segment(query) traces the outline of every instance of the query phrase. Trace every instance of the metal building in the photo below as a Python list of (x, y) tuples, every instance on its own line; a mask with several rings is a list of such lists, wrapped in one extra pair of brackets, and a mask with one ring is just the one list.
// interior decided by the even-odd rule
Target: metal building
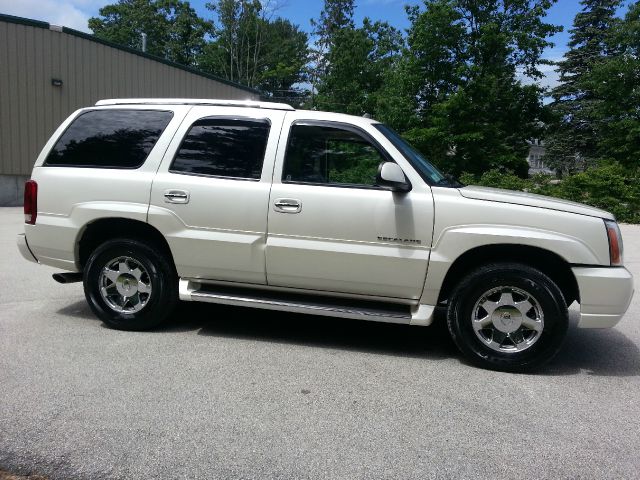
[(64, 119), (76, 109), (92, 105), (99, 99), (112, 98), (166, 97), (181, 98), (259, 99), (259, 94), (254, 90), (142, 52), (98, 39), (89, 34), (39, 21), (0, 14), (0, 205), (22, 205), (23, 183), (30, 174), (35, 159), (50, 136)]

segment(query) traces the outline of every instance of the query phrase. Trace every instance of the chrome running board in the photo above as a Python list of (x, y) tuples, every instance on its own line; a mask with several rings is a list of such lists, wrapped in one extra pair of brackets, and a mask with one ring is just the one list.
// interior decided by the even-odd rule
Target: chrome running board
[(180, 279), (179, 286), (180, 299), (184, 301), (196, 301), (220, 304), (317, 315), (392, 323), (426, 325), (430, 324), (433, 311), (433, 307), (421, 305), (412, 308), (408, 305), (390, 304), (379, 302), (351, 300), (340, 298), (311, 295), (291, 294), (273, 291), (206, 284), (188, 280)]

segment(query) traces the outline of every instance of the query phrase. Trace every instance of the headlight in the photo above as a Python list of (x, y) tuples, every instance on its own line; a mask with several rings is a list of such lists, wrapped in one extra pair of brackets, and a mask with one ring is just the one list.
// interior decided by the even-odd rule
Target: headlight
[(608, 238), (609, 245), (610, 261), (611, 266), (621, 266), (623, 263), (623, 243), (621, 233), (618, 225), (615, 221), (609, 220), (604, 220)]

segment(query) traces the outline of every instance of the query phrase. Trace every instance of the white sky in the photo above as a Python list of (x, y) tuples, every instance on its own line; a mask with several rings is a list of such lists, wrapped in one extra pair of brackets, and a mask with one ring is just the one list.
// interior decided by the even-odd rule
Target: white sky
[(90, 13), (96, 11), (98, 7), (105, 4), (105, 0), (0, 0), (0, 13), (24, 17), (37, 20), (45, 21), (52, 24), (64, 26), (85, 32), (89, 32), (87, 25), (88, 19), (93, 15)]

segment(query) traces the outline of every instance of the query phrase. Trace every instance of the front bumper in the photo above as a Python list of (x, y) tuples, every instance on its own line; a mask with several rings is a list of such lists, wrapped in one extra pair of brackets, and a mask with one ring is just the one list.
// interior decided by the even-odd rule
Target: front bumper
[(586, 267), (576, 267), (572, 269), (578, 285), (580, 298), (580, 320), (578, 326), (582, 328), (609, 328), (615, 326), (624, 315), (630, 304), (634, 292), (633, 277), (625, 267), (604, 267), (600, 268)]
[(23, 232), (22, 234), (18, 234), (17, 239), (17, 245), (19, 250), (23, 257), (27, 260), (35, 263), (39, 263), (38, 261), (31, 251), (26, 240), (26, 236)]

